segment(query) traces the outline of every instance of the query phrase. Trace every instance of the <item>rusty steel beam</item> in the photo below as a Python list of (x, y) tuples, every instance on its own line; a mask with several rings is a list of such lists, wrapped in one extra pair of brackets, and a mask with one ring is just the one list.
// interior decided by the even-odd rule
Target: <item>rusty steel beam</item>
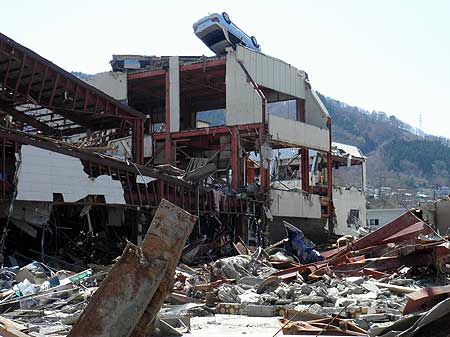
[(405, 295), (408, 297), (408, 301), (406, 305), (403, 310), (404, 315), (412, 313), (426, 308), (436, 304), (438, 302), (450, 296), (450, 285), (445, 286), (431, 287), (421, 289), (415, 292)]
[(385, 240), (392, 236), (409, 227), (419, 223), (423, 223), (423, 221), (407, 210), (405, 213), (373, 232), (367, 235), (362, 238), (355, 241), (352, 245), (352, 250), (359, 250), (371, 246), (377, 245), (381, 243)]
[[(174, 283), (174, 276), (175, 270), (182, 253), (185, 242), (191, 232), (193, 227), (197, 220), (197, 217), (173, 205), (166, 200), (162, 200), (157, 212), (155, 215), (149, 230), (150, 236), (148, 233), (142, 244), (143, 251), (151, 251), (156, 249), (160, 249), (158, 241), (160, 237), (170, 237), (169, 244), (167, 245), (170, 258), (162, 280), (159, 286), (135, 328), (132, 334), (133, 337), (144, 337), (148, 336), (152, 329), (155, 318), (165, 299), (172, 291)], [(160, 225), (167, 222), (174, 225), (163, 227)], [(184, 223), (184, 228), (179, 225)], [(167, 205), (166, 208), (161, 206)]]
[(121, 257), (113, 267), (104, 281), (92, 297), (89, 303), (67, 337), (120, 337), (137, 336), (133, 331), (136, 325), (146, 328), (154, 319), (168, 291), (172, 290), (173, 275), (185, 242), (191, 232), (197, 217), (187, 212), (165, 200), (162, 200), (151, 224), (141, 247), (129, 244)]
[(67, 337), (123, 337), (130, 336), (130, 331), (134, 326), (150, 300), (163, 276), (163, 272), (167, 267), (167, 261), (159, 259), (147, 260), (142, 250), (133, 244), (129, 244), (120, 258), (110, 271), (107, 277), (91, 298), (89, 303)]

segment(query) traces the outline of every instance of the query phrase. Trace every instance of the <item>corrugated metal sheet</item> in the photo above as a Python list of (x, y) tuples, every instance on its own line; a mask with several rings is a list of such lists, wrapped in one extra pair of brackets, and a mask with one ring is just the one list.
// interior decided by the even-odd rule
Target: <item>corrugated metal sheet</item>
[(269, 131), (274, 141), (279, 141), (294, 146), (304, 146), (313, 149), (325, 151), (330, 151), (329, 134), (328, 129), (324, 129), (308, 124), (296, 121), (290, 120), (280, 117), (272, 115), (269, 115)]
[(302, 71), (278, 59), (253, 51), (238, 45), (235, 52), (237, 59), (242, 61), (248, 71), (257, 84), (270, 89), (304, 99), (305, 97), (305, 72)]
[(253, 87), (251, 83), (247, 81), (246, 75), (237, 61), (234, 52), (230, 52), (227, 56), (226, 71), (226, 125), (238, 125), (256, 123), (260, 123), (262, 119), (262, 101)]

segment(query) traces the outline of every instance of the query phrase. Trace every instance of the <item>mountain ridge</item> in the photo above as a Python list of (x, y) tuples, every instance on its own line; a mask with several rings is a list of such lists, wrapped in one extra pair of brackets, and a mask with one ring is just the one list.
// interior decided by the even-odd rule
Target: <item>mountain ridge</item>
[(448, 186), (450, 182), (449, 176), (450, 166), (450, 140), (446, 138), (427, 134), (416, 129), (392, 115), (390, 116), (383, 112), (377, 111), (369, 111), (337, 100), (318, 93), (322, 101), (328, 110), (332, 119), (332, 139), (337, 142), (345, 143), (359, 147), (368, 158), (368, 183), (375, 186), (389, 186), (399, 188), (414, 188), (438, 186)]

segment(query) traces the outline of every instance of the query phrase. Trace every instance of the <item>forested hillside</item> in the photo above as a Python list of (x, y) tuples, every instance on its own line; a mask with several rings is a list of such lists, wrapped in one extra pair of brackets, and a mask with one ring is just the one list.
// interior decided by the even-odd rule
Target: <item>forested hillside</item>
[(383, 185), (400, 188), (408, 188), (427, 187), (439, 185), (449, 185), (450, 159), (449, 139), (424, 134), (393, 116), (388, 116), (382, 112), (370, 112), (359, 108), (319, 94), (330, 114), (333, 122), (332, 135), (334, 141), (358, 146), (368, 157), (368, 183), (377, 186)]

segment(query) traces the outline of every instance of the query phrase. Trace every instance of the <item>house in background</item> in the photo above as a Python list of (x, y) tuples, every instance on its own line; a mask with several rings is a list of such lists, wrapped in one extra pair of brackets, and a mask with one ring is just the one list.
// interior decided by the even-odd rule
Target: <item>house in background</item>
[(407, 210), (404, 208), (394, 208), (388, 209), (384, 208), (378, 209), (367, 209), (367, 224), (369, 229), (373, 231), (383, 226), (394, 219), (398, 217), (402, 214)]

